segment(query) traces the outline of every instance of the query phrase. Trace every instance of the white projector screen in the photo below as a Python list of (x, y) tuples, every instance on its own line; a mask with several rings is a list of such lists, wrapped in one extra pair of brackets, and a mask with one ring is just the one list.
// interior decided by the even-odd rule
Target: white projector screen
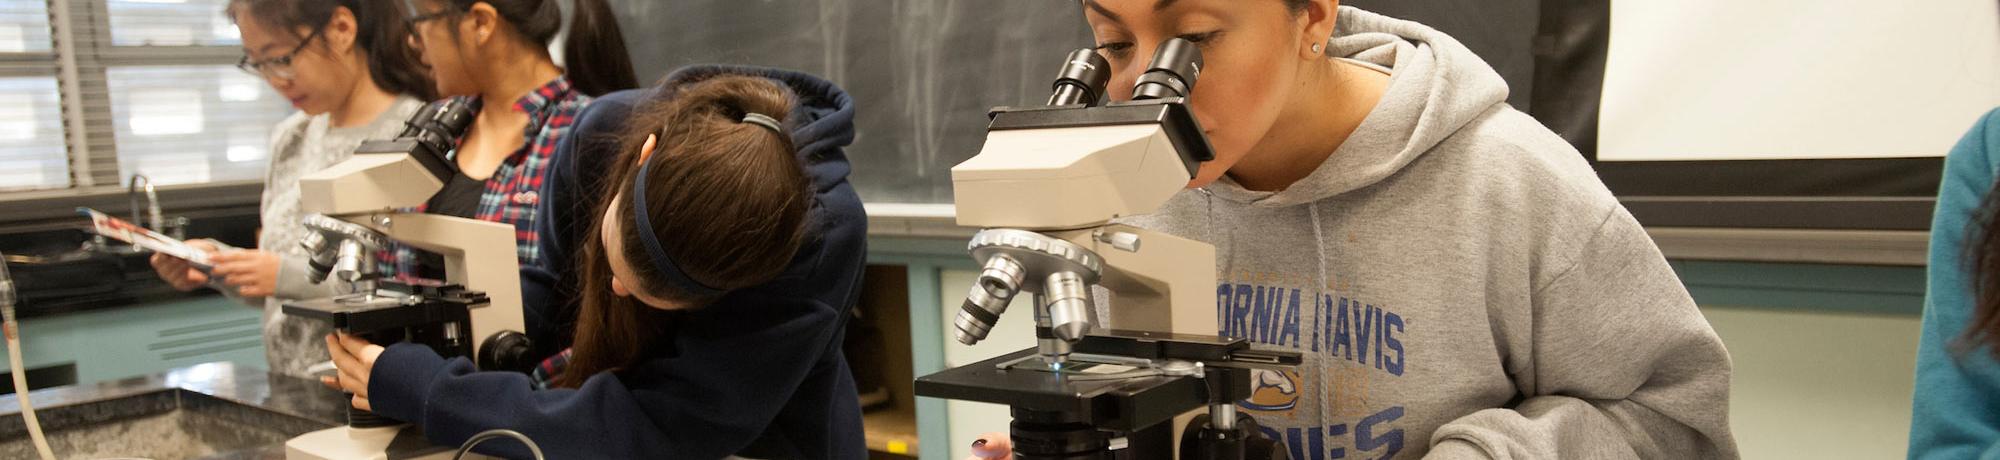
[(1605, 161), (1840, 159), (1942, 156), (1980, 115), (2000, 104), (2000, 1), (1982, 0), (1861, 1), (1857, 0), (1614, 0), (1599, 121), (1598, 160)]

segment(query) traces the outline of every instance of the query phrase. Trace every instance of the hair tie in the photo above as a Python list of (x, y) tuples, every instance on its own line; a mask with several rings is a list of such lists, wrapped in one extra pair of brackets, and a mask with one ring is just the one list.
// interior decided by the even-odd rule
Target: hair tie
[(784, 131), (777, 120), (767, 115), (754, 112), (747, 112), (739, 122), (754, 124), (767, 128), (773, 132), (778, 134), (783, 135)]

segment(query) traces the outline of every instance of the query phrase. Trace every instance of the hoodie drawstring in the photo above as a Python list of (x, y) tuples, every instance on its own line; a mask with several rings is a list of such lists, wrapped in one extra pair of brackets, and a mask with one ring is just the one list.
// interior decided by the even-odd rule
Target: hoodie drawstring
[[(1332, 300), (1324, 291), (1330, 283), (1327, 270), (1327, 256), (1320, 214), (1317, 209), (1319, 201), (1308, 203), (1309, 217), (1312, 223), (1319, 270), (1319, 283), (1314, 289), (1316, 297), (1315, 303)], [(1318, 426), (1324, 426), (1327, 420), (1325, 416), (1326, 408), (1331, 402), (1327, 399), (1326, 388), (1329, 383), (1324, 372), (1324, 361), (1319, 359), (1313, 359), (1310, 371), (1316, 380), (1314, 385), (1317, 398), (1316, 411), (1317, 419), (1314, 423)], [(1319, 323), (1320, 311), (1314, 311), (1314, 327), (1324, 330), (1327, 326)]]
[[(1308, 203), (1308, 214), (1313, 228), (1318, 272), (1318, 284), (1311, 289), (1315, 294), (1315, 304), (1330, 300), (1325, 290), (1331, 283), (1328, 275), (1326, 246), (1323, 226), (1318, 209), (1319, 202)], [(1330, 401), (1327, 397), (1327, 388), (1330, 383), (1325, 375), (1325, 364), (1320, 359), (1307, 359), (1310, 365), (1307, 371), (1315, 379), (1311, 384), (1316, 392), (1315, 417), (1314, 423), (1324, 427), (1326, 420), (1326, 408)], [(1236, 226), (1227, 226), (1227, 234), (1219, 242), (1218, 254), (1223, 254), (1223, 262), (1218, 280), (1227, 282), (1221, 278), (1233, 273), (1234, 253), (1228, 250), (1233, 246)], [(1205, 200), (1205, 232), (1212, 241), (1216, 240), (1214, 194), (1206, 188), (1197, 188)], [(1313, 311), (1313, 327), (1325, 329), (1327, 325), (1319, 324), (1320, 316), (1319, 311)], [(1218, 317), (1221, 310), (1218, 305)]]
[[(1233, 246), (1235, 231), (1235, 226), (1229, 226), (1227, 236), (1221, 239), (1217, 254), (1223, 255), (1222, 265), (1218, 272), (1218, 282), (1227, 282), (1226, 277), (1233, 273), (1233, 266), (1234, 254), (1229, 249)], [(1214, 195), (1207, 187), (1195, 189), (1204, 196), (1206, 209), (1206, 227), (1205, 232), (1210, 242), (1216, 242)], [(1217, 334), (1220, 335), (1225, 319), (1223, 318), (1221, 306), (1217, 305), (1218, 329)]]

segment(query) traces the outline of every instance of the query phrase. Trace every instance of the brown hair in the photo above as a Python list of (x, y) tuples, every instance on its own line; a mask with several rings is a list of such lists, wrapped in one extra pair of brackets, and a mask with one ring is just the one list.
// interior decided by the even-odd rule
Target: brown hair
[[(791, 91), (769, 79), (744, 76), (721, 76), (684, 86), (635, 110), (628, 121), (595, 217), (610, 214), (621, 223), (632, 222), (634, 214), (629, 200), (643, 199), (651, 221), (644, 226), (621, 224), (622, 255), (640, 281), (629, 289), (700, 308), (719, 300), (719, 296), (696, 296), (674, 288), (651, 263), (637, 232), (650, 231), (683, 274), (700, 284), (726, 292), (769, 282), (783, 272), (807, 239), (814, 193), (789, 134), (742, 121), (748, 112), (776, 118), (783, 126), (797, 100)], [(598, 218), (584, 238), (579, 259), (583, 285), (572, 355), (556, 386), (575, 387), (594, 374), (635, 364), (644, 351), (660, 345), (675, 315), (611, 293), (611, 276)], [(632, 186), (641, 162), (648, 162), (646, 197), (634, 197)], [(646, 137), (657, 133), (657, 146), (645, 160), (637, 160)], [(626, 197), (618, 208), (609, 208), (614, 194)]]
[[(536, 44), (548, 45), (562, 28), (561, 2), (572, 1), (574, 9), (563, 47), (564, 74), (576, 89), (593, 97), (619, 90), (635, 88), (638, 84), (628, 51), (615, 16), (606, 0), (439, 0), (451, 5), (453, 14), (466, 11), (478, 3), (487, 3), (521, 35)], [(455, 35), (458, 29), (450, 28)]]
[(331, 20), (336, 7), (345, 7), (355, 17), (357, 25), (356, 46), (363, 51), (372, 81), (380, 88), (393, 94), (409, 95), (421, 100), (435, 99), (435, 88), (426, 66), (422, 64), (417, 52), (408, 45), (404, 12), (396, 0), (231, 0), (224, 9), (225, 14), (235, 21), (239, 13), (247, 12), (261, 24), (282, 29), (300, 40), (307, 36), (296, 33), (297, 28), (324, 28)]

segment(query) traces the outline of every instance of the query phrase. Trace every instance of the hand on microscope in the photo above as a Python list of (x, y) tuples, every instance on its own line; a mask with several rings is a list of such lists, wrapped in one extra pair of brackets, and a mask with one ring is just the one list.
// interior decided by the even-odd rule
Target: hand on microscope
[[(160, 277), (175, 289), (183, 292), (190, 291), (205, 286), (210, 280), (209, 275), (197, 269), (186, 260), (172, 256), (156, 253), (150, 257), (150, 263)], [(206, 252), (213, 256), (219, 253), (219, 247), (209, 240), (190, 240), (185, 242), (190, 246)]]
[(364, 339), (342, 332), (326, 336), (329, 351), (337, 371), (336, 376), (324, 376), (320, 378), (321, 382), (331, 388), (343, 391), (353, 395), (351, 405), (358, 409), (372, 411), (368, 396), (368, 385), (372, 369), (378, 358), (386, 349), (382, 346), (373, 344)]
[(276, 282), (281, 260), (277, 254), (261, 250), (237, 250), (212, 253), (211, 259), (214, 263), (212, 274), (227, 286), (236, 288), (241, 297), (266, 297), (275, 294)]

